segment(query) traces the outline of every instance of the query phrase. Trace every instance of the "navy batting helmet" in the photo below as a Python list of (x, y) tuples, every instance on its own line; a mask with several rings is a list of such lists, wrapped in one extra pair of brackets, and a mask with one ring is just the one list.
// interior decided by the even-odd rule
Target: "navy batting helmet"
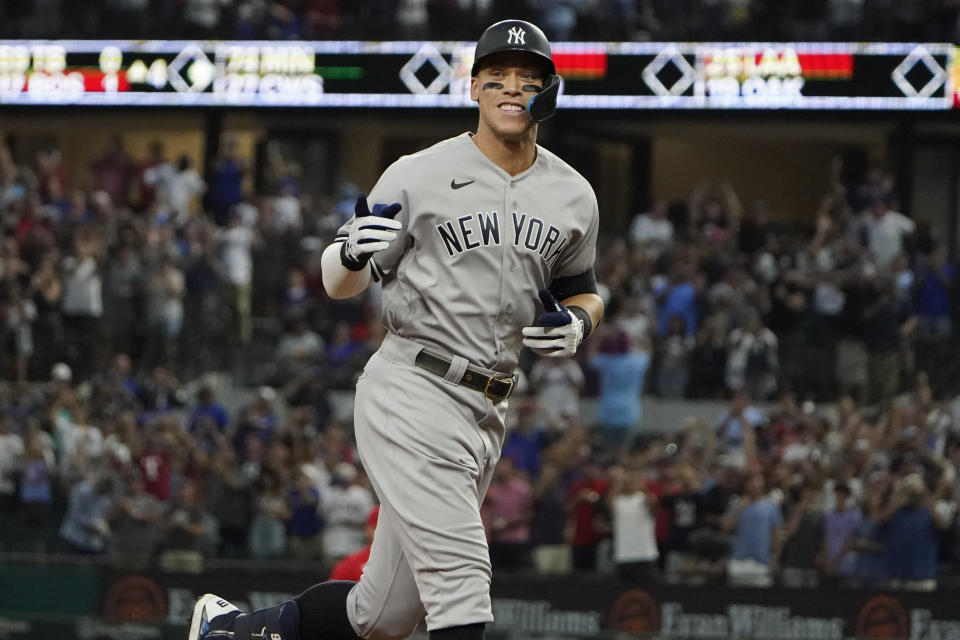
[(554, 116), (560, 87), (560, 78), (556, 73), (556, 68), (552, 58), (550, 44), (542, 30), (531, 23), (521, 20), (511, 19), (495, 23), (486, 29), (477, 43), (471, 74), (475, 77), (483, 60), (491, 55), (503, 52), (524, 52), (534, 54), (543, 65), (545, 74), (543, 86), (539, 93), (529, 100), (526, 107), (531, 116), (538, 122)]
[(554, 75), (556, 71), (551, 55), (551, 50), (549, 42), (541, 29), (531, 23), (521, 20), (511, 19), (497, 22), (486, 29), (478, 41), (475, 52), (471, 75), (476, 75), (481, 61), (492, 54), (509, 51), (516, 51), (532, 53), (539, 57), (544, 65), (548, 75)]

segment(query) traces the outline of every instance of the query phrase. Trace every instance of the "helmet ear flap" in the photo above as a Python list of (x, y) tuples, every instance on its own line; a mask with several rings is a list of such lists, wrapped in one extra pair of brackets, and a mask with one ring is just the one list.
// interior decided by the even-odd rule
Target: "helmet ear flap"
[(550, 118), (555, 114), (558, 96), (561, 85), (561, 76), (554, 74), (550, 74), (545, 80), (542, 90), (530, 98), (526, 107), (528, 112), (535, 121), (540, 122)]

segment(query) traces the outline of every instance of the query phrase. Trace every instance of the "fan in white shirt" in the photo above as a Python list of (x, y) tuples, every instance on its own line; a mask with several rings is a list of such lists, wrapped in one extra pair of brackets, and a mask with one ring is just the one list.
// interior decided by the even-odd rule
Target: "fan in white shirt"
[(658, 498), (644, 489), (644, 481), (641, 471), (632, 469), (629, 471), (617, 466), (611, 468), (609, 472), (611, 485), (608, 494), (612, 518), (613, 548), (613, 560), (622, 576), (627, 577), (654, 571), (659, 555), (655, 532), (654, 509)]
[(668, 201), (664, 199), (657, 199), (649, 212), (638, 215), (632, 223), (630, 233), (631, 239), (635, 246), (640, 247), (648, 251), (654, 259), (658, 257), (672, 245), (674, 229), (672, 223), (667, 217), (669, 205)]

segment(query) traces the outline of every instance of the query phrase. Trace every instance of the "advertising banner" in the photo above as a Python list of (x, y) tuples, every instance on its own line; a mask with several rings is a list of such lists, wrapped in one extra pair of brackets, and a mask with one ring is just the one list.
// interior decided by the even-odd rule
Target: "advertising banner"
[[(657, 584), (632, 584), (595, 578), (521, 578), (495, 574), (492, 590), (495, 621), (489, 628), (490, 633), (555, 634), (588, 637), (623, 632), (696, 640), (720, 639), (741, 640), (838, 640), (851, 637), (910, 640), (960, 640), (960, 623), (954, 590), (929, 593), (879, 591), (824, 587), (818, 589), (734, 588), (723, 586), (672, 586)], [(291, 597), (320, 579), (311, 573), (251, 573), (219, 571), (202, 575), (159, 574), (151, 576), (117, 574), (105, 580), (104, 617), (111, 620), (162, 620), (171, 625), (188, 618), (195, 597), (212, 591), (248, 610), (271, 606)]]
[[(616, 582), (595, 576), (542, 578), (509, 576), (497, 574), (492, 588), (495, 622), (488, 627), (488, 635), (500, 638), (513, 635), (554, 637), (601, 638), (623, 633), (689, 640), (835, 640), (854, 637), (899, 640), (960, 640), (960, 616), (957, 609), (958, 592), (949, 589), (933, 592), (879, 591), (824, 587), (818, 589), (734, 588), (723, 586), (678, 586)], [(0, 640), (26, 638), (139, 639), (146, 640), (182, 637), (196, 598), (206, 592), (217, 593), (244, 609), (254, 610), (281, 603), (324, 577), (308, 571), (265, 571), (217, 570), (199, 574), (159, 573), (128, 573), (104, 570), (100, 580), (85, 582), (102, 586), (101, 594), (76, 594), (90, 609), (82, 612), (72, 605), (67, 613), (57, 602), (40, 597), (29, 612), (0, 610)], [(57, 573), (46, 568), (45, 579), (37, 573), (28, 579), (42, 593), (42, 578), (55, 585)]]

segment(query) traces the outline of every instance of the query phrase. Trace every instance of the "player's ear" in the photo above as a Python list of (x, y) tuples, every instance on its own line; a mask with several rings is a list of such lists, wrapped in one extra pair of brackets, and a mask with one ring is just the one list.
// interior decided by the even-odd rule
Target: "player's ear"
[(479, 102), (480, 92), (480, 82), (477, 76), (471, 76), (470, 94), (471, 100), (475, 102)]

